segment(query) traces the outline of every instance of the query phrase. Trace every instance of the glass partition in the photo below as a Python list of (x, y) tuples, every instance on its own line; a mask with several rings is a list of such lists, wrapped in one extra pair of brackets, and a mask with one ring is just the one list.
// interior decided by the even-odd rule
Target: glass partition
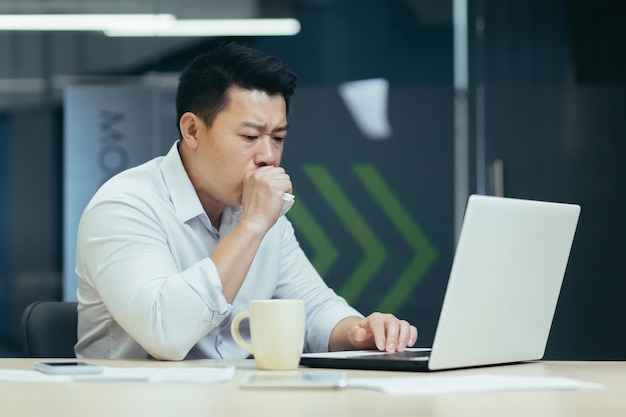
[(470, 67), (473, 81), (471, 94), (474, 104), (472, 138), (475, 157), (475, 188), (507, 196), (577, 203), (583, 207), (546, 354), (547, 359), (623, 359), (626, 334), (620, 330), (626, 312), (618, 294), (624, 294), (623, 266), (619, 254), (626, 228), (623, 212), (625, 183), (623, 174), (624, 134), (623, 111), (625, 107), (626, 59), (622, 53), (626, 32), (623, 20), (626, 15), (626, 8), (622, 3), (573, 0), (506, 2), (495, 0), (473, 0), (468, 2), (470, 17)]

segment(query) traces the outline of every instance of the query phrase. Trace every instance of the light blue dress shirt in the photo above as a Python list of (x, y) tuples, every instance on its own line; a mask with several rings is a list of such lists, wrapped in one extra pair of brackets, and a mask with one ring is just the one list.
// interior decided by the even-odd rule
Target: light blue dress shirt
[(284, 298), (302, 299), (306, 300), (307, 318), (305, 351), (327, 351), (331, 331), (338, 322), (349, 316), (362, 316), (326, 285), (307, 258), (298, 243), (290, 221), (282, 215), (264, 238), (241, 289), (231, 305), (225, 300), (217, 270), (209, 255), (218, 243), (236, 224), (242, 208), (228, 206), (223, 213), (220, 229), (216, 230), (211, 224), (183, 167), (176, 143), (166, 155), (118, 174), (103, 185), (90, 202), (83, 213), (78, 230), (76, 268), (79, 279), (77, 294), (79, 303), (78, 342), (75, 349), (79, 358), (153, 358), (171, 360), (190, 358), (245, 358), (248, 354), (235, 343), (230, 335), (230, 321), (237, 313), (249, 309), (249, 301), (255, 299)]

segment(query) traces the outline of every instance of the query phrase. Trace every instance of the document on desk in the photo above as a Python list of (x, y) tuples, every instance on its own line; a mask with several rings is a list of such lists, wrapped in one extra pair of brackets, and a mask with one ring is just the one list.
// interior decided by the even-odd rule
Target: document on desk
[(0, 381), (7, 382), (37, 382), (52, 383), (71, 382), (71, 375), (51, 375), (42, 373), (38, 371), (32, 370), (0, 369)]
[(507, 375), (474, 374), (476, 375), (469, 375), (441, 376), (437, 375), (412, 377), (374, 377), (350, 378), (348, 382), (348, 388), (357, 388), (378, 390), (391, 395), (431, 395), (457, 393), (495, 392), (506, 391), (553, 390), (602, 389), (603, 384), (559, 377), (534, 377)]
[(187, 383), (210, 384), (221, 383), (229, 381), (233, 378), (235, 366), (212, 367), (168, 368), (133, 367), (129, 368), (108, 367), (104, 366), (101, 374), (64, 375), (49, 375), (33, 370), (0, 370), (0, 381), (21, 382), (42, 382), (47, 383), (82, 382), (138, 382), (161, 383)]
[(142, 381), (154, 383), (219, 383), (226, 382), (232, 379), (235, 370), (235, 366), (226, 366), (222, 367), (201, 367), (179, 368), (150, 368), (134, 367), (128, 368), (104, 367), (102, 374), (76, 375), (72, 378), (75, 381), (107, 382), (110, 381)]

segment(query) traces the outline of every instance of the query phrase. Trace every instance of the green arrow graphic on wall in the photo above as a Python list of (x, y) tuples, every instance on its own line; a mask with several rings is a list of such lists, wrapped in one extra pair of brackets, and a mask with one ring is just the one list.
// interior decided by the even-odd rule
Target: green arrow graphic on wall
[(394, 312), (402, 306), (415, 287), (419, 283), (435, 260), (437, 255), (436, 251), (424, 233), (375, 169), (370, 165), (355, 165), (353, 169), (358, 177), (385, 213), (398, 232), (415, 254), (412, 259), (397, 279), (380, 303), (376, 310)]
[(377, 273), (387, 257), (387, 252), (384, 246), (378, 239), (363, 217), (346, 196), (346, 194), (334, 180), (324, 166), (314, 165), (306, 165), (304, 170), (321, 195), (322, 195), (336, 215), (340, 218), (349, 232), (364, 252), (363, 258), (357, 266), (339, 291), (350, 304), (356, 301)]
[(322, 228), (315, 220), (313, 216), (307, 208), (302, 198), (298, 195), (298, 204), (294, 204), (288, 214), (289, 219), (296, 225), (303, 237), (313, 249), (314, 255), (311, 260), (318, 273), (323, 277), (332, 267), (339, 257), (339, 253), (332, 241), (323, 233)]
[[(359, 164), (352, 167), (355, 174), (373, 199), (386, 215), (403, 240), (411, 249), (414, 255), (398, 277), (391, 281), (390, 289), (382, 298), (378, 306), (377, 311), (395, 312), (402, 306), (436, 259), (436, 251), (423, 232), (374, 167), (368, 164)], [(342, 189), (325, 167), (321, 165), (304, 165), (303, 169), (314, 186), (362, 250), (364, 255), (361, 260), (349, 275), (338, 292), (350, 303), (356, 302), (379, 272), (388, 256), (387, 250), (371, 228), (363, 215), (357, 210), (348, 197), (348, 193)], [(288, 216), (316, 253), (311, 261), (319, 273), (324, 276), (339, 258), (339, 252), (336, 247), (323, 231), (323, 227), (317, 223), (300, 196)]]

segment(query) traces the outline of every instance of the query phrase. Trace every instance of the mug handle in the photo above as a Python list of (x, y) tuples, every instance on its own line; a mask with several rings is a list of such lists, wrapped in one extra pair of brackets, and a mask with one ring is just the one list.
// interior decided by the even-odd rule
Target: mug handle
[(247, 351), (248, 353), (253, 354), (252, 345), (245, 341), (241, 335), (239, 327), (242, 320), (246, 319), (246, 318), (250, 319), (250, 311), (245, 311), (240, 313), (235, 317), (231, 323), (231, 333), (235, 342), (243, 349)]

